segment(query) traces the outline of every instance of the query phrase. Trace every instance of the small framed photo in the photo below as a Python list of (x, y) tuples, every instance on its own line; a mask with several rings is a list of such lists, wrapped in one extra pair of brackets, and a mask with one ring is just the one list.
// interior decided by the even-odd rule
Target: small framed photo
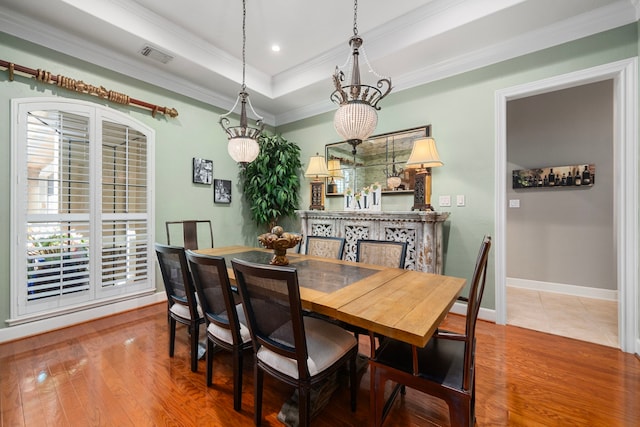
[(212, 184), (213, 166), (212, 160), (208, 160), (200, 158), (193, 158), (193, 183), (204, 184)]
[(223, 203), (227, 204), (231, 203), (231, 180), (214, 179), (214, 203)]

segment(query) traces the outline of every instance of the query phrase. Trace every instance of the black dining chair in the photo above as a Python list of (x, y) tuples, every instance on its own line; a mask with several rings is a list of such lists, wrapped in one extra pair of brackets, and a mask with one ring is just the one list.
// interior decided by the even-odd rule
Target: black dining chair
[(327, 258), (342, 259), (344, 253), (345, 239), (340, 237), (320, 236), (308, 236), (306, 242), (306, 247), (305, 254)]
[[(445, 401), (449, 408), (450, 422), (452, 426), (473, 426), (475, 421), (475, 354), (476, 347), (475, 330), (479, 309), (485, 286), (488, 258), (491, 245), (491, 237), (485, 236), (482, 242), (475, 265), (468, 298), (465, 329), (464, 333), (456, 333), (438, 329), (423, 349), (394, 339), (385, 339), (369, 362), (371, 379), (370, 396), (370, 420), (373, 426), (381, 426), (389, 411), (398, 391), (403, 391), (405, 386), (439, 398)], [(385, 404), (385, 386), (388, 381), (397, 383)]]
[(357, 241), (356, 262), (359, 262), (387, 267), (398, 268), (404, 268), (405, 264), (407, 248), (407, 242), (402, 242), (378, 240), (361, 239)]
[(276, 379), (297, 388), (299, 397), (299, 421), (301, 426), (308, 426), (311, 419), (311, 404), (310, 397), (311, 387), (330, 376), (348, 362), (350, 373), (351, 409), (355, 412), (357, 384), (356, 367), (357, 345), (355, 338), (349, 333), (338, 326), (317, 318), (303, 315), (296, 268), (256, 264), (234, 259), (232, 263), (254, 347), (254, 387), (255, 409), (254, 419), (256, 426), (261, 423), (262, 413), (263, 376), (265, 372)]
[(191, 368), (192, 372), (197, 372), (199, 325), (205, 322), (202, 311), (197, 301), (195, 291), (187, 262), (184, 248), (156, 243), (155, 248), (167, 296), (168, 306), (168, 314), (170, 326), (169, 343), (169, 356), (174, 357), (176, 322), (186, 325), (188, 329), (191, 355)]
[(202, 235), (205, 231), (207, 238), (206, 242), (208, 247), (213, 247), (214, 243), (212, 225), (211, 220), (182, 220), (178, 221), (166, 221), (165, 223), (167, 239), (167, 244), (171, 246), (171, 238), (174, 237), (174, 246), (178, 233), (177, 229), (181, 229), (181, 234), (184, 249), (198, 250), (198, 232), (200, 229)]
[(213, 360), (215, 350), (220, 348), (231, 352), (233, 356), (234, 409), (238, 412), (241, 408), (243, 352), (252, 347), (250, 334), (241, 303), (236, 303), (230, 282), (224, 257), (199, 254), (189, 250), (186, 253), (198, 297), (207, 325), (206, 380), (207, 387), (212, 385)]

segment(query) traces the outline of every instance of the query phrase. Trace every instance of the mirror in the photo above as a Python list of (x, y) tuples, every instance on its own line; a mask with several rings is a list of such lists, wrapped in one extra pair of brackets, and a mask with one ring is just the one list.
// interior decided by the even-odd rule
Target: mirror
[(415, 169), (405, 167), (411, 153), (414, 139), (431, 136), (431, 124), (401, 131), (382, 134), (371, 137), (355, 147), (357, 153), (353, 154), (353, 146), (346, 142), (333, 143), (325, 145), (325, 155), (330, 176), (327, 180), (326, 191), (327, 196), (343, 195), (346, 188), (356, 189), (379, 182), (382, 186), (382, 192), (386, 194), (413, 192)]

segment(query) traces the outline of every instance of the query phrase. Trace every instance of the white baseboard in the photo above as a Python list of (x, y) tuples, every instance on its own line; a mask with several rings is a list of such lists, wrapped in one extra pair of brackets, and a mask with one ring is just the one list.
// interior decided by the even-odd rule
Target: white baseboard
[(614, 301), (618, 301), (618, 291), (605, 289), (587, 287), (572, 285), (537, 281), (525, 279), (511, 278), (506, 278), (506, 286), (510, 287), (557, 293), (581, 297)]
[[(496, 321), (496, 311), (493, 309), (488, 309), (481, 307), (478, 314), (478, 319), (487, 321), (495, 323)], [(460, 302), (456, 302), (451, 309), (450, 312), (456, 314), (462, 315), (466, 315), (467, 309), (467, 304)]]
[(159, 302), (166, 301), (166, 293), (163, 291), (148, 295), (107, 305), (95, 307), (90, 309), (74, 312), (45, 319), (17, 325), (0, 329), (0, 343), (11, 341), (46, 332), (97, 319)]

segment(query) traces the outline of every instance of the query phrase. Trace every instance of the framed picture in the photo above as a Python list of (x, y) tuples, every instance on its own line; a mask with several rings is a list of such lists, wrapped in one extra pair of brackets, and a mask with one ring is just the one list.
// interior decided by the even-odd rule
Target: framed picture
[(214, 179), (214, 203), (223, 203), (227, 204), (231, 203), (231, 180)]
[(547, 167), (534, 169), (512, 170), (512, 187), (515, 189), (540, 188), (565, 188), (590, 187), (594, 185), (595, 181), (595, 164), (578, 164), (574, 165)]
[(213, 164), (212, 160), (208, 160), (200, 158), (193, 158), (193, 183), (204, 184), (212, 184)]

